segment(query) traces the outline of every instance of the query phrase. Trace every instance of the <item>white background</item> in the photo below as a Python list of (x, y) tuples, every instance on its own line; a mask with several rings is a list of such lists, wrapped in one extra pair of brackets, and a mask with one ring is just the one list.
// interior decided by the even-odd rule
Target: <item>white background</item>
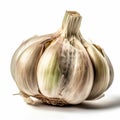
[[(84, 120), (92, 120), (99, 119), (97, 120), (108, 119), (120, 119), (120, 87), (119, 89), (120, 83), (120, 53), (119, 55), (120, 47), (120, 5), (119, 0), (42, 0), (0, 0), (0, 74), (0, 116), (0, 120), (8, 120), (6, 119), (15, 120), (48, 120), (58, 120), (62, 119), (69, 120), (67, 119), (75, 120), (79, 119)], [(87, 103), (83, 105), (63, 107), (55, 107), (42, 104), (38, 106), (31, 106), (26, 104), (20, 96), (13, 96), (14, 93), (18, 93), (18, 90), (11, 76), (10, 70), (10, 66), (11, 58), (14, 52), (21, 43), (25, 40), (35, 35), (41, 35), (51, 33), (56, 31), (61, 25), (64, 14), (66, 10), (73, 10), (77, 11), (81, 14), (82, 18), (82, 22), (80, 30), (84, 37), (86, 39), (98, 44), (104, 48), (110, 59), (114, 67), (115, 76), (114, 81), (112, 85), (109, 90), (105, 93), (105, 97), (100, 100)]]

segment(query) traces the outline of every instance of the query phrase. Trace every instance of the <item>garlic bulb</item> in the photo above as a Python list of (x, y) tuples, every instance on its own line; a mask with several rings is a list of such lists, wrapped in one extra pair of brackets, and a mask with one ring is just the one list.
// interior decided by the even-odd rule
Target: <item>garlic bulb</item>
[(11, 64), (11, 72), (14, 79), (19, 89), (21, 94), (27, 103), (32, 104), (38, 103), (30, 98), (32, 97), (41, 100), (41, 102), (50, 104), (54, 105), (77, 104), (81, 103), (85, 100), (90, 100), (95, 99), (102, 95), (110, 86), (112, 83), (114, 74), (112, 65), (108, 57), (104, 51), (100, 46), (93, 44), (84, 40), (80, 33), (79, 29), (81, 22), (81, 18), (80, 14), (74, 11), (66, 11), (62, 24), (62, 27), (55, 33), (47, 35), (41, 36), (35, 36), (24, 42), (21, 45), (16, 51), (13, 56)]

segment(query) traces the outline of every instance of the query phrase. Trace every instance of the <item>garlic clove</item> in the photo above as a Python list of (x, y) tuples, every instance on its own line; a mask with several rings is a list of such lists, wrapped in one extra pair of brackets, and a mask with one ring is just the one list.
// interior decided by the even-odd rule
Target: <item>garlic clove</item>
[[(78, 104), (85, 100), (89, 95), (92, 88), (93, 82), (93, 77), (94, 77), (92, 64), (86, 51), (82, 45), (77, 38), (72, 38), (75, 39), (72, 47), (69, 42), (68, 43), (69, 39), (65, 44), (63, 50), (62, 48), (63, 52), (69, 53), (67, 51), (67, 49), (70, 53), (69, 57), (68, 55), (67, 57), (68, 61), (66, 61), (66, 65), (69, 60), (71, 63), (72, 64), (68, 65), (68, 73), (67, 82), (61, 93), (61, 95), (63, 95), (65, 100), (69, 102), (67, 103), (74, 104)], [(64, 79), (66, 79), (65, 77)]]
[(101, 53), (106, 60), (108, 64), (109, 68), (109, 72), (110, 76), (109, 84), (107, 88), (108, 89), (111, 85), (113, 81), (114, 76), (114, 72), (112, 64), (109, 58), (105, 52), (104, 49), (102, 49), (99, 45), (93, 44)]
[(93, 87), (89, 96), (87, 99), (94, 99), (102, 94), (107, 88), (109, 84), (110, 77), (109, 72), (109, 68), (108, 64), (106, 60), (98, 50), (90, 43), (84, 40), (82, 40), (83, 43), (91, 59), (94, 69), (94, 82)]
[(61, 43), (60, 43), (58, 39), (56, 43), (56, 40), (55, 42), (53, 41), (50, 46), (48, 46), (41, 57), (38, 63), (37, 72), (37, 79), (39, 88), (41, 92), (44, 96), (51, 97), (58, 97), (56, 96), (57, 94), (57, 90), (56, 90), (58, 82), (60, 78), (60, 72), (58, 64), (58, 53), (59, 47)]
[[(67, 51), (66, 54), (69, 54), (69, 52), (72, 52), (70, 53), (74, 55), (70, 57), (72, 58), (68, 58), (71, 56), (69, 55), (67, 55), (66, 60), (66, 67), (68, 64), (69, 67), (67, 68), (68, 74), (69, 72), (68, 76), (70, 77), (66, 78), (69, 80), (64, 88), (61, 93), (64, 97), (65, 100), (69, 102), (67, 103), (74, 104), (78, 104), (83, 101), (87, 98), (91, 90), (93, 83), (93, 76), (94, 78), (92, 63), (91, 65), (91, 61), (89, 58), (88, 54), (85, 49), (81, 43), (81, 38), (79, 29), (81, 22), (82, 16), (81, 18), (80, 14), (74, 11), (66, 11), (63, 21), (62, 27), (62, 31), (61, 36), (65, 37), (64, 38), (64, 42), (63, 44), (65, 47), (64, 46), (62, 50), (65, 51)], [(70, 62), (68, 62), (70, 59), (71, 63), (69, 66), (68, 63)], [(73, 72), (70, 72), (71, 71)]]
[(37, 80), (36, 75), (36, 71), (37, 63), (43, 51), (44, 46), (40, 44), (35, 44), (29, 47), (21, 54), (16, 62), (14, 70), (15, 70), (14, 75), (15, 81), (16, 79), (16, 84), (18, 84), (20, 91), (25, 91), (23, 92), (29, 95), (32, 95), (39, 94)]

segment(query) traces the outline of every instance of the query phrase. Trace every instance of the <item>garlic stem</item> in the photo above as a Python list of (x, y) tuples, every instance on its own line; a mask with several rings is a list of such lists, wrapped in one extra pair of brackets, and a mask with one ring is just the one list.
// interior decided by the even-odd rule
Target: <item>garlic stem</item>
[(79, 30), (82, 17), (81, 18), (80, 14), (74, 11), (66, 11), (65, 16), (64, 14), (64, 18), (62, 24), (62, 32), (63, 30), (62, 35), (67, 38), (71, 36), (75, 36), (73, 35), (78, 36), (79, 34)]

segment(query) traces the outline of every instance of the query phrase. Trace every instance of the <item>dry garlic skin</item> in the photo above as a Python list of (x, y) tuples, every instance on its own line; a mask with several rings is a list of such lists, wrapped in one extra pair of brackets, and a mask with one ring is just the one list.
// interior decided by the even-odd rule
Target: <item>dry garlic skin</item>
[(79, 29), (81, 22), (81, 18), (80, 14), (74, 11), (66, 11), (62, 24), (61, 28), (55, 33), (41, 36), (35, 36), (22, 43), (18, 49), (15, 52), (12, 58), (11, 65), (11, 73), (19, 89), (20, 93), (23, 97), (26, 103), (33, 104), (38, 103), (30, 97), (38, 98), (41, 102), (54, 105), (77, 104), (81, 103), (85, 100), (95, 99), (102, 95), (111, 85), (113, 81), (114, 72), (111, 61), (103, 49), (99, 46), (91, 43), (85, 40), (82, 36)]

